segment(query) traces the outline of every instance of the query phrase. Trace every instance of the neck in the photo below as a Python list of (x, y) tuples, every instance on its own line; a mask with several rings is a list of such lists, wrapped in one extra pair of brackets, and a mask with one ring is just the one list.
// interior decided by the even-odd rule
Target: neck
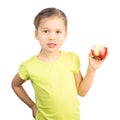
[(60, 51), (53, 52), (49, 52), (41, 50), (38, 56), (39, 59), (46, 62), (50, 62), (55, 60), (59, 58), (61, 53), (60, 52)]

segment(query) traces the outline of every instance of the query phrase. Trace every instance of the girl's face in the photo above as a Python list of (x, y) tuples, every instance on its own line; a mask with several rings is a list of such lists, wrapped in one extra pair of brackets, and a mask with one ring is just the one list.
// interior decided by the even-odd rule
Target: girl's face
[(37, 30), (35, 30), (35, 35), (36, 39), (38, 39), (41, 46), (42, 50), (49, 52), (54, 52), (59, 51), (59, 50), (64, 42), (66, 38), (66, 34), (67, 34), (66, 32), (65, 23), (63, 19), (59, 17), (48, 17), (50, 18), (45, 18), (40, 21), (40, 24)]

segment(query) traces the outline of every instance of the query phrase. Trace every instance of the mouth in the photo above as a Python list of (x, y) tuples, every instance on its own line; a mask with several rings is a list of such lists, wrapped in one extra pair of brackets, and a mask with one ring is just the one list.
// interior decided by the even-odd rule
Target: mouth
[(53, 43), (49, 43), (47, 44), (49, 48), (53, 48), (56, 47), (57, 44)]

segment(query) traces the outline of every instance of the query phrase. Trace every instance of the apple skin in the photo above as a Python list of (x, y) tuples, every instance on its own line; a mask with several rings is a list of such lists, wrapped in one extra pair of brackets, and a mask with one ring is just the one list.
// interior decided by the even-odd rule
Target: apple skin
[(104, 46), (97, 45), (93, 47), (92, 46), (91, 50), (93, 57), (94, 58), (100, 60), (101, 60), (105, 59), (108, 54), (108, 48)]

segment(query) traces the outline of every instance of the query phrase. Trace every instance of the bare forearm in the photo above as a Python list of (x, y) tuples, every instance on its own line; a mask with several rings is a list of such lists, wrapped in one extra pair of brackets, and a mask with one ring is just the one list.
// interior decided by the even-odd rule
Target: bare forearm
[(81, 79), (79, 85), (78, 90), (78, 94), (81, 96), (85, 96), (89, 90), (93, 82), (96, 71), (102, 64), (105, 59), (101, 60), (99, 59), (95, 59), (92, 57), (92, 53), (91, 52), (87, 55), (89, 56), (88, 68), (85, 76), (82, 81)]
[(95, 73), (94, 69), (92, 72), (90, 69), (88, 69), (86, 74), (82, 81), (80, 83), (78, 89), (78, 94), (81, 96), (85, 96), (89, 90), (93, 82), (95, 74)]
[(16, 94), (27, 106), (31, 108), (34, 107), (35, 104), (28, 95), (25, 91), (22, 86), (12, 86), (13, 89)]

